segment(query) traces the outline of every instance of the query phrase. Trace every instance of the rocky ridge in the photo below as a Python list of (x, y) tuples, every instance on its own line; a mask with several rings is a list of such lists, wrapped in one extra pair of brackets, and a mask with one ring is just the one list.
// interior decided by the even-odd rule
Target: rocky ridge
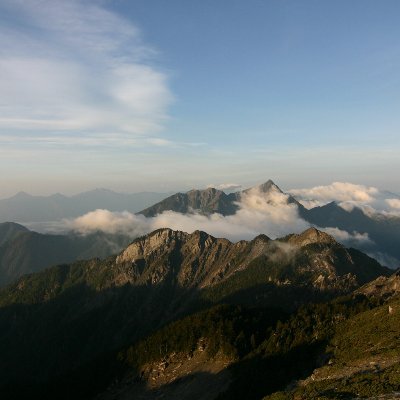
[[(158, 284), (172, 278), (180, 287), (201, 289), (225, 281), (238, 272), (245, 271), (252, 262), (262, 257), (266, 266), (265, 272), (266, 280), (280, 284), (300, 283), (313, 286), (321, 290), (332, 288), (347, 290), (353, 289), (386, 271), (377, 262), (355, 250), (347, 249), (336, 241), (329, 235), (312, 227), (301, 234), (294, 234), (278, 240), (272, 240), (263, 234), (250, 241), (241, 241), (233, 243), (226, 239), (219, 239), (198, 230), (190, 234), (165, 228), (158, 230), (142, 238), (137, 239), (116, 258), (116, 267), (129, 272), (119, 282), (139, 284)], [(281, 264), (279, 280), (273, 273), (268, 274), (268, 264)], [(281, 280), (286, 274), (287, 280)]]

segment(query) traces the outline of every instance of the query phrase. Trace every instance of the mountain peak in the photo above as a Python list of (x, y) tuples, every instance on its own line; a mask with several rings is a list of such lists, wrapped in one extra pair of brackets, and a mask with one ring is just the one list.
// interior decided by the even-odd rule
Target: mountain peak
[(25, 199), (32, 198), (33, 196), (26, 192), (22, 191), (19, 192), (13, 196), (13, 199)]
[(333, 237), (326, 233), (315, 228), (315, 227), (311, 227), (299, 234), (293, 234), (288, 236), (288, 242), (292, 243), (301, 247), (305, 246), (309, 244), (316, 243), (332, 244), (337, 243)]
[(272, 191), (282, 193), (284, 192), (270, 179), (264, 183), (261, 184), (250, 188), (243, 191), (240, 193), (248, 193), (248, 192), (253, 190), (257, 190), (262, 193), (268, 193)]
[(192, 189), (186, 193), (188, 194), (195, 193), (199, 194), (204, 193), (216, 193), (221, 192), (221, 191), (213, 187), (208, 187), (205, 189)]
[(277, 192), (283, 193), (281, 189), (271, 180), (269, 180), (264, 183), (257, 186), (260, 191), (266, 193), (272, 190), (279, 191)]

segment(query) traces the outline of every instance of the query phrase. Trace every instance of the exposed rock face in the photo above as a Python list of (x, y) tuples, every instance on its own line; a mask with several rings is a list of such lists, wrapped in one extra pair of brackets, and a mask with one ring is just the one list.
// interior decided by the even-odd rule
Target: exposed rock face
[(380, 276), (375, 280), (368, 283), (356, 291), (360, 293), (371, 296), (388, 299), (400, 295), (400, 270), (390, 276)]
[(357, 232), (361, 234), (368, 234), (369, 241), (353, 241), (351, 245), (368, 254), (376, 254), (379, 260), (392, 268), (396, 268), (400, 265), (398, 261), (400, 257), (400, 217), (367, 216), (360, 208), (355, 207), (349, 212), (334, 202), (318, 207), (307, 209), (291, 195), (282, 191), (273, 181), (269, 180), (264, 183), (248, 189), (229, 194), (213, 188), (209, 188), (205, 190), (192, 190), (186, 193), (177, 193), (138, 213), (148, 217), (153, 217), (166, 211), (172, 211), (182, 213), (198, 213), (206, 215), (217, 213), (227, 216), (235, 214), (241, 206), (246, 207), (246, 201), (254, 195), (261, 197), (269, 204), (278, 205), (286, 204), (297, 208), (298, 216), (312, 225), (321, 228), (326, 227), (339, 229), (350, 233)]
[[(213, 237), (204, 232), (197, 231), (191, 234), (167, 229), (160, 229), (134, 241), (118, 256), (102, 260), (96, 259), (50, 268), (37, 274), (27, 275), (0, 291), (0, 369), (8, 372), (0, 377), (0, 385), (18, 381), (21, 374), (36, 381), (50, 380), (73, 369), (78, 365), (84, 365), (139, 339), (184, 316), (212, 305), (224, 303), (278, 308), (291, 311), (308, 302), (328, 299), (338, 294), (347, 293), (360, 285), (387, 272), (379, 264), (364, 254), (344, 247), (325, 234), (314, 230), (276, 240), (261, 235), (252, 240), (235, 243)], [(47, 351), (53, 338), (61, 338)], [(58, 365), (60, 358), (64, 363)]]
[(192, 190), (186, 193), (177, 193), (146, 209), (138, 213), (148, 217), (152, 217), (163, 212), (168, 210), (183, 213), (197, 212), (204, 214), (219, 213), (223, 215), (234, 215), (238, 209), (236, 202), (240, 198), (236, 193), (228, 194), (214, 188), (209, 188), (204, 190)]
[(116, 265), (132, 265), (133, 271), (131, 282), (155, 284), (165, 280), (170, 276), (182, 287), (204, 287), (228, 277), (238, 270), (243, 269), (257, 256), (264, 254), (267, 250), (270, 239), (265, 236), (261, 236), (251, 242), (241, 241), (235, 244), (225, 239), (217, 239), (203, 232), (199, 231), (189, 234), (179, 231), (174, 231), (170, 229), (160, 229), (134, 242), (116, 258)]
[[(289, 204), (294, 203), (301, 209), (304, 207), (291, 196), (284, 194), (278, 186), (273, 181), (269, 180), (258, 186), (234, 193), (228, 194), (214, 188), (208, 188), (204, 190), (192, 190), (186, 193), (177, 193), (150, 207), (140, 212), (147, 217), (152, 217), (165, 211), (172, 211), (182, 213), (187, 213), (196, 212), (207, 215), (214, 213), (219, 213), (223, 215), (233, 215), (238, 211), (241, 198), (255, 193), (268, 196), (268, 194), (272, 195), (276, 194), (285, 195)], [(272, 202), (274, 200), (266, 200)]]
[[(128, 282), (135, 284), (157, 284), (168, 281), (184, 288), (205, 288), (226, 280), (239, 271), (244, 271), (253, 262), (261, 257), (265, 266), (266, 279), (270, 270), (269, 281), (281, 285), (297, 284), (313, 286), (319, 290), (332, 289), (352, 290), (369, 279), (373, 279), (386, 271), (374, 260), (356, 250), (348, 249), (337, 243), (331, 236), (314, 228), (310, 228), (301, 234), (288, 236), (282, 239), (272, 240), (262, 234), (253, 240), (233, 243), (225, 239), (218, 239), (200, 231), (189, 234), (169, 229), (161, 229), (135, 241), (116, 258), (116, 266), (125, 276), (118, 281), (122, 284)], [(278, 270), (270, 266), (279, 265)]]
[(333, 237), (328, 234), (317, 229), (312, 227), (300, 234), (292, 234), (287, 236), (286, 239), (288, 242), (299, 247), (302, 247), (314, 243), (331, 245), (337, 243)]

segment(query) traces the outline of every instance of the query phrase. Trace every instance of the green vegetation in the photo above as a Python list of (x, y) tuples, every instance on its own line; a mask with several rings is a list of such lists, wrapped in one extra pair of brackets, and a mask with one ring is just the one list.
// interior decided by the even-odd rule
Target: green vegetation
[(264, 337), (267, 329), (283, 316), (281, 312), (273, 309), (248, 309), (238, 306), (221, 305), (195, 314), (178, 321), (174, 322), (130, 348), (125, 352), (120, 354), (120, 359), (129, 365), (137, 368), (149, 362), (155, 361), (172, 352), (182, 352), (189, 353), (194, 351), (201, 339), (205, 339), (207, 343), (206, 349), (211, 358), (220, 352), (233, 359), (239, 359), (256, 348)]
[[(370, 371), (365, 371), (343, 379), (329, 379), (322, 381), (316, 382), (300, 388), (292, 394), (287, 394), (287, 399), (299, 398), (302, 399), (316, 399), (320, 400), (331, 399), (353, 399), (357, 397), (365, 398), (385, 394), (389, 394), (400, 390), (400, 363), (381, 371), (373, 371), (373, 367)], [(272, 397), (267, 397), (268, 400), (274, 399)]]
[[(313, 380), (309, 380), (306, 384), (298, 387), (291, 391), (277, 393), (265, 398), (269, 400), (284, 399), (352, 399), (356, 397), (367, 397), (390, 393), (400, 390), (400, 300), (394, 300), (378, 307), (379, 301), (375, 300), (367, 304), (362, 302), (348, 314), (343, 319), (336, 327), (331, 325), (334, 329), (327, 328), (325, 338), (329, 338), (325, 350), (331, 360), (330, 364), (318, 369)], [(392, 309), (389, 314), (389, 305)]]
[[(400, 343), (397, 328), (400, 322), (396, 313), (387, 322), (387, 305), (380, 307), (384, 300), (352, 295), (336, 298), (338, 294), (349, 293), (354, 286), (357, 273), (363, 280), (367, 269), (372, 277), (382, 271), (361, 254), (355, 263), (348, 251), (333, 242), (306, 245), (293, 251), (288, 243), (275, 244), (261, 237), (235, 253), (236, 246), (227, 242), (207, 241), (207, 235), (202, 232), (201, 237), (186, 235), (164, 243), (159, 241), (156, 253), (134, 264), (129, 257), (122, 263), (117, 263), (114, 258), (77, 262), (48, 269), (40, 273), (23, 277), (0, 292), (0, 394), (5, 398), (88, 399), (125, 374), (133, 375), (147, 363), (156, 362), (172, 353), (191, 353), (203, 342), (211, 359), (218, 354), (224, 354), (233, 361), (229, 368), (233, 379), (231, 387), (218, 398), (259, 400), (265, 395), (273, 395), (278, 399), (298, 392), (282, 392), (292, 381), (305, 378), (329, 359), (335, 360), (330, 368), (333, 372), (360, 358), (379, 354), (388, 358), (396, 356)], [(234, 272), (254, 254), (260, 254), (261, 247), (266, 255), (254, 257), (246, 269)], [(392, 382), (397, 372), (386, 368), (388, 382)], [(202, 254), (193, 253), (189, 250), (200, 241)], [(295, 390), (314, 390), (312, 385), (324, 385), (318, 381)], [(229, 261), (217, 259), (222, 249), (230, 256)], [(213, 286), (208, 284), (217, 275), (222, 280)], [(204, 277), (210, 269), (213, 275)]]
[(286, 321), (279, 321), (274, 329), (269, 329), (266, 333), (266, 337), (257, 348), (249, 353), (232, 367), (235, 379), (228, 392), (220, 396), (220, 399), (259, 399), (268, 393), (272, 393), (283, 388), (293, 380), (307, 377), (320, 361), (322, 355), (326, 353), (326, 349), (330, 339), (334, 336), (337, 327), (348, 318), (375, 307), (380, 301), (368, 299), (364, 296), (349, 296), (336, 299), (330, 303), (311, 304), (303, 306)]

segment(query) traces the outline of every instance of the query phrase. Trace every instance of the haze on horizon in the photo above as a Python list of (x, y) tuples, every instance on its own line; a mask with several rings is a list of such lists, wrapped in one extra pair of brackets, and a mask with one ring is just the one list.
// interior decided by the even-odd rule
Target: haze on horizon
[(3, 0), (0, 5), (0, 199), (22, 190), (33, 194), (74, 193), (100, 187), (126, 192), (168, 192), (231, 183), (248, 187), (270, 178), (286, 189), (328, 185), (335, 181), (355, 183), (400, 192), (400, 184), (395, 171), (400, 170), (400, 112), (400, 27), (398, 23), (400, 3), (393, 0), (379, 2), (367, 0), (326, 2), (310, 1), (206, 1), (199, 3), (174, 0), (167, 3), (159, 1)]

